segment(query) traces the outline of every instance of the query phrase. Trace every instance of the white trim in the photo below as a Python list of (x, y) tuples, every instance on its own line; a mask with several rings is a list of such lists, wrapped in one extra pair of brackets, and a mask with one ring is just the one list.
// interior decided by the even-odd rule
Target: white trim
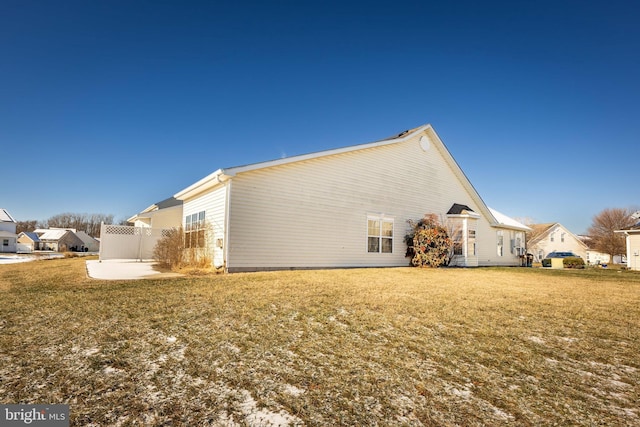
[[(395, 228), (395, 217), (383, 214), (367, 214), (366, 229), (366, 254), (393, 254), (394, 252), (395, 238), (396, 231)], [(379, 238), (378, 251), (376, 252), (369, 252), (369, 238), (372, 237), (376, 237), (376, 236), (369, 234), (369, 220), (374, 221), (379, 221), (380, 223), (377, 238)], [(382, 233), (383, 223), (386, 222), (392, 224), (391, 248), (391, 252), (382, 252), (382, 238), (390, 238), (388, 237), (384, 237)]]

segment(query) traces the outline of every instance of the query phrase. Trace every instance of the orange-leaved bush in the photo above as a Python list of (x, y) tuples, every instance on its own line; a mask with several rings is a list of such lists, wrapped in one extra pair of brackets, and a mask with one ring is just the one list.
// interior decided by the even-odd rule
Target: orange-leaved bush
[(420, 221), (407, 220), (411, 227), (411, 232), (405, 236), (405, 241), (407, 245), (406, 257), (411, 257), (411, 265), (421, 267), (430, 267), (435, 268), (443, 265), (445, 266), (449, 264), (451, 256), (451, 250), (453, 243), (445, 227), (440, 224), (435, 214), (426, 214)]

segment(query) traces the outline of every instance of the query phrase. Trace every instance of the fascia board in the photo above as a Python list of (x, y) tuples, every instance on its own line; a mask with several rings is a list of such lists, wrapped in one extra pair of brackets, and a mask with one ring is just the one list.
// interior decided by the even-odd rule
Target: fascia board
[(412, 137), (416, 134), (422, 132), (431, 127), (431, 125), (425, 125), (411, 132), (396, 138), (382, 140), (374, 142), (333, 149), (311, 153), (258, 163), (229, 168), (224, 170), (226, 174), (232, 176), (236, 174), (265, 168), (270, 167), (283, 165), (322, 157), (351, 152), (365, 149), (393, 144), (406, 140)]

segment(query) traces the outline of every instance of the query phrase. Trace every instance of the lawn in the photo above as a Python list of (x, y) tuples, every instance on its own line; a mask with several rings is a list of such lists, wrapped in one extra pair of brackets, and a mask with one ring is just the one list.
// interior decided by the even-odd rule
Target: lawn
[(233, 426), (254, 425), (361, 426), (600, 425), (617, 426), (640, 425), (640, 273), (601, 270), (559, 271), (526, 268), (482, 269), (416, 269), (412, 268), (274, 272), (115, 282), (86, 279), (84, 259), (62, 259), (0, 266), (0, 403), (69, 403), (72, 425), (112, 425)]

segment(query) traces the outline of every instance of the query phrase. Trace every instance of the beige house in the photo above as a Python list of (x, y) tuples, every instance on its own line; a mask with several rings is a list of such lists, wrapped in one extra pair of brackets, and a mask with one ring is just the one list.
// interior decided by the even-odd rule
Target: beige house
[(18, 234), (17, 241), (21, 248), (20, 250), (23, 252), (31, 252), (35, 251), (40, 250), (40, 240), (38, 234), (34, 232), (22, 232)]
[(150, 206), (141, 212), (128, 219), (127, 222), (136, 227), (151, 228), (170, 228), (182, 226), (182, 201), (171, 197)]
[(407, 220), (418, 220), (428, 213), (434, 213), (455, 229), (457, 251), (453, 264), (462, 266), (521, 265), (527, 227), (487, 207), (431, 126), (425, 125), (376, 142), (225, 169), (219, 169), (173, 196), (183, 202), (182, 224), (188, 241), (199, 243), (202, 233), (208, 233), (204, 245), (215, 265), (231, 272), (283, 269), (404, 266), (409, 265), (404, 238), (409, 230)]
[(527, 245), (529, 253), (533, 254), (535, 262), (539, 262), (552, 252), (572, 252), (581, 257), (587, 262), (588, 258), (587, 255), (588, 247), (579, 237), (571, 232), (559, 223), (548, 223), (544, 224), (537, 224), (529, 225), (532, 230), (530, 239)]

